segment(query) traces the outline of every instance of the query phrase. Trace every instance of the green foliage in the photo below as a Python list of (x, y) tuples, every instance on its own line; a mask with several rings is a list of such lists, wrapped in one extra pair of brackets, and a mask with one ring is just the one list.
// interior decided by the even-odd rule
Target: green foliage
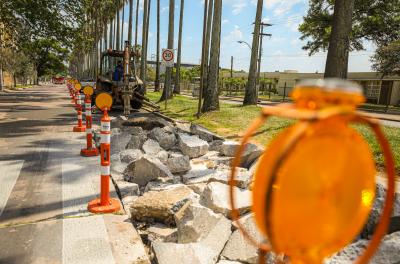
[(245, 85), (247, 82), (247, 80), (243, 78), (234, 77), (232, 78), (226, 78), (223, 80), (225, 85), (230, 85), (234, 86)]
[(372, 67), (375, 71), (380, 72), (385, 76), (388, 75), (400, 75), (400, 40), (392, 42), (388, 45), (379, 47), (376, 52), (372, 59), (373, 64)]
[[(398, 0), (355, 0), (355, 9), (353, 15), (353, 21), (352, 32), (350, 38), (350, 50), (364, 50), (363, 41), (368, 39), (378, 45), (386, 45), (391, 42), (400, 39), (400, 6)], [(308, 50), (310, 55), (320, 51), (325, 51), (328, 47), (332, 24), (334, 0), (309, 0), (310, 7), (303, 23), (298, 27), (302, 34), (301, 39), (309, 41), (302, 49)]]

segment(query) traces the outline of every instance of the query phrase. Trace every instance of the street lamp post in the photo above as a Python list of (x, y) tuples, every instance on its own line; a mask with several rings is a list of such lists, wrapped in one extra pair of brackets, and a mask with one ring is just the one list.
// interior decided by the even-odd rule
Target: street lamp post
[(251, 51), (252, 49), (249, 43), (245, 41), (239, 40), (241, 41), (236, 41), (240, 44), (244, 44), (248, 46)]

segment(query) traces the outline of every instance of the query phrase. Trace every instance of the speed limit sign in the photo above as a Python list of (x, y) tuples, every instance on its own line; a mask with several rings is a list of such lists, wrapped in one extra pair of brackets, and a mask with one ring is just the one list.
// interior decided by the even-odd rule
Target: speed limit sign
[(163, 49), (162, 52), (162, 63), (167, 67), (174, 67), (174, 50), (172, 49)]

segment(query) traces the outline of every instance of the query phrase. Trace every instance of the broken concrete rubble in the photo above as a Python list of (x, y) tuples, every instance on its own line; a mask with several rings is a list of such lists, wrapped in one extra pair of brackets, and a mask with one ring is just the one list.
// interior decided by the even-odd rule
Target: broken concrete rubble
[(156, 156), (159, 152), (164, 151), (163, 147), (162, 149), (158, 142), (152, 139), (148, 139), (143, 145), (142, 148), (145, 153), (146, 154), (154, 156)]
[[(235, 230), (229, 239), (221, 255), (225, 258), (232, 261), (238, 261), (246, 263), (256, 264), (258, 257), (258, 249), (251, 244), (243, 235), (239, 230)], [(241, 218), (240, 221), (248, 233), (259, 242), (263, 242), (263, 238), (257, 228), (253, 215), (249, 214)]]
[[(225, 184), (218, 182), (210, 182), (205, 188), (200, 200), (201, 204), (211, 209), (215, 212), (224, 214), (226, 217), (231, 218), (231, 210), (229, 196), (229, 186)], [(243, 214), (250, 211), (251, 203), (251, 192), (247, 190), (243, 190), (236, 187), (234, 189), (236, 200), (236, 206), (240, 213)]]
[(204, 239), (198, 242), (194, 243), (180, 244), (156, 242), (151, 245), (157, 262), (159, 264), (168, 264), (172, 263), (177, 264), (184, 264), (188, 263), (199, 264), (214, 264), (218, 261), (219, 255), (223, 249), (225, 244), (231, 233), (230, 226), (231, 228), (231, 222), (225, 218), (221, 218), (214, 227)]
[(196, 158), (201, 156), (207, 153), (209, 146), (207, 142), (201, 139), (197, 136), (192, 136), (187, 134), (179, 133), (178, 136), (179, 146), (182, 153), (190, 157), (191, 158)]
[(179, 153), (171, 153), (169, 158), (167, 160), (166, 164), (172, 173), (183, 173), (189, 171), (191, 168), (189, 156), (183, 155)]
[(127, 149), (120, 152), (120, 158), (121, 162), (128, 163), (130, 163), (139, 159), (143, 156), (143, 152), (141, 150), (137, 149)]
[(131, 208), (131, 214), (133, 219), (139, 221), (150, 222), (155, 221), (167, 224), (168, 225), (175, 225), (174, 215), (189, 201), (197, 199), (198, 195), (194, 193), (191, 189), (185, 186), (178, 186), (178, 187), (162, 191), (152, 191), (144, 193), (144, 195), (135, 200), (135, 202)]
[(143, 157), (129, 164), (124, 172), (130, 182), (136, 183), (141, 186), (145, 186), (149, 182), (158, 178), (172, 178), (174, 177), (166, 166), (159, 160), (149, 155), (144, 155)]
[(120, 132), (119, 130), (113, 129), (111, 133), (111, 155), (114, 154), (119, 153), (124, 150), (125, 150), (127, 145), (129, 142), (131, 138), (131, 134), (124, 132)]
[(156, 140), (163, 149), (170, 150), (176, 143), (176, 138), (174, 133), (170, 133), (163, 129), (156, 127), (158, 128), (154, 128), (149, 134), (149, 138)]
[(198, 204), (190, 203), (183, 207), (175, 216), (175, 221), (177, 225), (178, 231), (178, 243), (186, 243), (197, 242), (207, 237), (208, 235), (218, 222), (223, 216), (215, 213), (211, 210)]

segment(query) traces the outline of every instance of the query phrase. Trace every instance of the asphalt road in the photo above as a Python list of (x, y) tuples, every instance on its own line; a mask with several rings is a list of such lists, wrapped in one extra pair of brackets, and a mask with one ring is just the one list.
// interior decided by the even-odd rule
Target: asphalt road
[(107, 230), (111, 229), (106, 216), (93, 216), (86, 211), (87, 203), (98, 196), (100, 176), (98, 157), (84, 159), (79, 156), (80, 150), (84, 145), (86, 133), (73, 133), (72, 128), (76, 121), (76, 115), (71, 105), (65, 85), (46, 85), (19, 91), (0, 93), (0, 262), (9, 264), (42, 263), (115, 263), (118, 257), (114, 250), (112, 235)]

